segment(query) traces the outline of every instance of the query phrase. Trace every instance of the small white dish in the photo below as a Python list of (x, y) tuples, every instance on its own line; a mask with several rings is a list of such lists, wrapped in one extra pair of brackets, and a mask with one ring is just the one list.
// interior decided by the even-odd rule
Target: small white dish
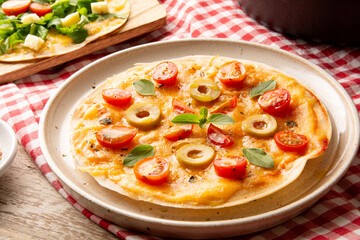
[(0, 119), (0, 151), (2, 154), (0, 161), (0, 176), (4, 174), (4, 172), (8, 169), (15, 158), (18, 146), (18, 144), (16, 136), (13, 130), (7, 123)]

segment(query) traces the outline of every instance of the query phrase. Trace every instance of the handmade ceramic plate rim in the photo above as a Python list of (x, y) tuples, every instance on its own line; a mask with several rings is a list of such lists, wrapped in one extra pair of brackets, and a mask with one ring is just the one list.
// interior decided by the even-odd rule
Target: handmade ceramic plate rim
[[(132, 229), (155, 235), (188, 238), (200, 238), (229, 237), (261, 230), (278, 224), (295, 216), (309, 207), (328, 191), (345, 173), (349, 167), (359, 147), (359, 123), (358, 114), (354, 104), (349, 96), (340, 84), (322, 69), (302, 58), (284, 51), (267, 46), (241, 41), (218, 39), (187, 39), (147, 44), (135, 47), (115, 53), (94, 62), (85, 67), (69, 78), (48, 102), (41, 117), (39, 133), (41, 148), (48, 163), (63, 184), (65, 189), (79, 202), (85, 207), (101, 217), (114, 222), (123, 227)], [(131, 67), (136, 63), (160, 61), (192, 55), (218, 55), (240, 59), (244, 59), (269, 65), (295, 78), (302, 84), (314, 92), (328, 110), (333, 127), (332, 138), (328, 149), (323, 156), (308, 163), (305, 169), (306, 173), (287, 188), (260, 200), (262, 207), (258, 208), (259, 204), (253, 202), (246, 205), (247, 210), (241, 207), (221, 209), (216, 211), (206, 210), (182, 210), (162, 207), (154, 204), (137, 202), (101, 187), (87, 173), (81, 173), (77, 170), (69, 149), (69, 123), (74, 107), (79, 100), (108, 78)], [(308, 181), (315, 183), (299, 192), (295, 196), (287, 197), (287, 192), (298, 188)], [(325, 173), (314, 178), (313, 167), (326, 169)]]
[(2, 152), (2, 154), (0, 162), (0, 176), (4, 174), (4, 172), (8, 169), (15, 158), (17, 150), (18, 145), (16, 136), (12, 128), (4, 121), (0, 119), (0, 152)]

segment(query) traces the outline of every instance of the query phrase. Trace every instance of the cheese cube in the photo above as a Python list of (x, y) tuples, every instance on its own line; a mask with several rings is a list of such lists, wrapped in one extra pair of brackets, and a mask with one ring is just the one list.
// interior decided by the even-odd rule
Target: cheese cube
[(109, 13), (108, 4), (106, 1), (101, 1), (103, 2), (95, 2), (91, 3), (91, 7), (92, 13), (97, 14), (105, 14)]
[(38, 51), (43, 45), (45, 41), (41, 38), (34, 35), (29, 34), (26, 38), (24, 43), (24, 47), (25, 46), (33, 50)]
[(26, 24), (35, 23), (41, 20), (39, 16), (37, 14), (33, 13), (31, 14), (25, 15), (21, 20), (23, 24)]
[(64, 18), (61, 18), (60, 20), (62, 24), (63, 27), (69, 27), (73, 25), (78, 23), (80, 20), (80, 16), (78, 12), (75, 12), (69, 15)]

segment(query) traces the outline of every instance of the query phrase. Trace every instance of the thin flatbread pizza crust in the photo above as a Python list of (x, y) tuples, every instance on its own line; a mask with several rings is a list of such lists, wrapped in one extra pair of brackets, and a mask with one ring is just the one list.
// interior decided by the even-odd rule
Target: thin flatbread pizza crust
[[(151, 79), (150, 72), (157, 63), (140, 64), (107, 80), (90, 94), (80, 101), (73, 114), (71, 128), (71, 144), (73, 155), (77, 161), (79, 170), (91, 174), (100, 185), (134, 199), (172, 207), (189, 208), (208, 208), (233, 206), (264, 197), (284, 187), (292, 182), (301, 174), (307, 161), (321, 155), (327, 148), (331, 135), (331, 125), (327, 112), (316, 96), (294, 79), (268, 66), (240, 59), (246, 69), (246, 77), (240, 87), (229, 87), (222, 84), (216, 77), (219, 68), (223, 63), (235, 60), (217, 56), (193, 56), (170, 60), (178, 66), (177, 83), (173, 86), (157, 86), (155, 96), (141, 96), (134, 90), (133, 82), (140, 79)], [(242, 123), (247, 117), (265, 112), (258, 106), (257, 98), (250, 98), (249, 92), (253, 86), (271, 79), (276, 80), (276, 88), (286, 88), (291, 94), (291, 101), (287, 111), (274, 115), (278, 126), (278, 131), (292, 131), (307, 136), (309, 141), (307, 149), (302, 153), (280, 151), (272, 137), (259, 138), (247, 134), (242, 127)], [(142, 102), (152, 103), (160, 108), (162, 115), (161, 121), (155, 128), (145, 131), (139, 129), (135, 138), (124, 148), (115, 150), (100, 146), (94, 134), (105, 126), (98, 121), (109, 117), (114, 125), (130, 126), (124, 117), (127, 107), (115, 107), (108, 104), (102, 99), (101, 91), (110, 88), (118, 88), (126, 90), (132, 94), (132, 104)], [(171, 121), (176, 115), (172, 106), (172, 99), (175, 98), (191, 106), (197, 114), (203, 105), (210, 110), (236, 95), (238, 99), (236, 109), (226, 113), (235, 120), (234, 124), (218, 126), (231, 135), (235, 143), (229, 147), (222, 148), (211, 144), (206, 135), (206, 127), (202, 130), (196, 124), (189, 138), (173, 142), (163, 137), (174, 125)], [(242, 179), (232, 179), (219, 177), (215, 172), (213, 164), (202, 170), (189, 169), (181, 166), (175, 157), (176, 151), (186, 143), (204, 144), (212, 147), (216, 152), (216, 158), (242, 155), (242, 148), (261, 148), (275, 160), (275, 168), (264, 168), (248, 162), (246, 177)], [(125, 167), (122, 163), (124, 158), (136, 145), (149, 144), (155, 147), (155, 156), (165, 157), (170, 163), (170, 173), (166, 182), (158, 186), (149, 185), (136, 179), (132, 167)], [(201, 103), (190, 97), (189, 90), (190, 83), (199, 78), (212, 80), (216, 82), (221, 90), (220, 97), (209, 103)], [(296, 126), (287, 126), (289, 121), (296, 122)]]
[(34, 60), (61, 55), (72, 52), (81, 48), (87, 44), (118, 29), (124, 25), (130, 14), (130, 2), (127, 0), (107, 0), (110, 13), (114, 13), (124, 16), (121, 18), (113, 18), (105, 19), (93, 22), (90, 22), (83, 27), (89, 30), (88, 31), (89, 35), (84, 42), (78, 44), (74, 43), (72, 39), (69, 36), (58, 33), (55, 29), (51, 29), (49, 32), (43, 47), (38, 51), (34, 51), (29, 48), (23, 46), (23, 42), (18, 44), (15, 49), (9, 49), (7, 53), (0, 55), (0, 61), (7, 62), (14, 62)]

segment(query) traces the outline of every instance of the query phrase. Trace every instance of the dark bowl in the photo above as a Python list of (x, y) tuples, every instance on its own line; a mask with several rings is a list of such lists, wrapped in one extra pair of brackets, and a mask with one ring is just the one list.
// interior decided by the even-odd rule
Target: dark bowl
[(360, 46), (360, 0), (238, 0), (239, 4), (246, 13), (255, 20), (273, 30), (283, 33), (283, 34), (316, 42), (322, 42), (343, 45), (351, 45)]

